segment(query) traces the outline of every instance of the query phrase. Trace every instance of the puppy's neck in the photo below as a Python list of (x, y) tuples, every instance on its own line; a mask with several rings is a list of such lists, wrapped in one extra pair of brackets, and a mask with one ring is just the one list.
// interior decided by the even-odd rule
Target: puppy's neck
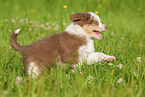
[(91, 39), (91, 37), (85, 33), (85, 32), (82, 28), (82, 27), (76, 24), (72, 23), (68, 26), (67, 27), (65, 30), (66, 32), (72, 35), (76, 35), (80, 37), (85, 37), (87, 39)]

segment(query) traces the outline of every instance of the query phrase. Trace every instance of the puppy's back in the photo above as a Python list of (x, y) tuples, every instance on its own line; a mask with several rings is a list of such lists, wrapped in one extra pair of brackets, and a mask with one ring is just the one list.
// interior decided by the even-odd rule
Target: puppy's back
[(62, 63), (78, 63), (78, 51), (79, 47), (86, 44), (86, 42), (85, 38), (82, 38), (75, 35), (71, 35), (66, 32), (65, 32), (58, 34), (54, 34), (45, 38), (35, 42), (27, 46), (23, 46), (23, 53), (22, 51), (23, 59), (24, 63), (27, 68), (28, 66), (28, 64), (32, 62), (35, 62), (40, 68), (44, 66), (49, 69), (50, 68), (57, 63), (61, 64)]

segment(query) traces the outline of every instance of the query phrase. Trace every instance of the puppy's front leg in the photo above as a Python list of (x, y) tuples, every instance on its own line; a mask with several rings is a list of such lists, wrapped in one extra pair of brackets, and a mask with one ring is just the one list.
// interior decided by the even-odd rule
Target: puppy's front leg
[(90, 65), (90, 64), (94, 64), (94, 62), (107, 61), (111, 61), (115, 60), (115, 57), (114, 56), (110, 56), (100, 52), (94, 52), (89, 54), (88, 55), (87, 60), (87, 64)]

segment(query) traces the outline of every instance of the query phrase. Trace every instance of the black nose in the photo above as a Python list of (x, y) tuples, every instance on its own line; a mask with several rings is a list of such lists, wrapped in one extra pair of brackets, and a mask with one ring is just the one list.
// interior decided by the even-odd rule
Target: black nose
[(105, 30), (107, 30), (107, 26), (106, 25), (104, 26)]

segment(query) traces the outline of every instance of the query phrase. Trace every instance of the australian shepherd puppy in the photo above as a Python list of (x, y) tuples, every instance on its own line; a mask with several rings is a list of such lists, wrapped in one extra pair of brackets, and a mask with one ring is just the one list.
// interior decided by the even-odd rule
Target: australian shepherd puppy
[(100, 32), (103, 32), (107, 30), (107, 26), (101, 23), (99, 16), (94, 13), (90, 12), (87, 12), (83, 13), (72, 13), (70, 18), (73, 22), (68, 26), (67, 26), (64, 32), (58, 34), (54, 34), (47, 37), (43, 39), (37, 41), (29, 45), (20, 46), (17, 42), (17, 36), (20, 30), (21, 29), (16, 30), (11, 36), (11, 45), (14, 49), (22, 54), (24, 63), (25, 69), (28, 75), (31, 75), (33, 78), (37, 76), (43, 71), (43, 67), (45, 67), (49, 69), (53, 67), (53, 65), (58, 66), (56, 65), (67, 64), (71, 65), (78, 64), (87, 63), (88, 65), (93, 64), (96, 62), (105, 61), (111, 61), (115, 60), (115, 57), (104, 54), (100, 52), (95, 52), (94, 45), (94, 41), (92, 38), (102, 39), (103, 37)]

